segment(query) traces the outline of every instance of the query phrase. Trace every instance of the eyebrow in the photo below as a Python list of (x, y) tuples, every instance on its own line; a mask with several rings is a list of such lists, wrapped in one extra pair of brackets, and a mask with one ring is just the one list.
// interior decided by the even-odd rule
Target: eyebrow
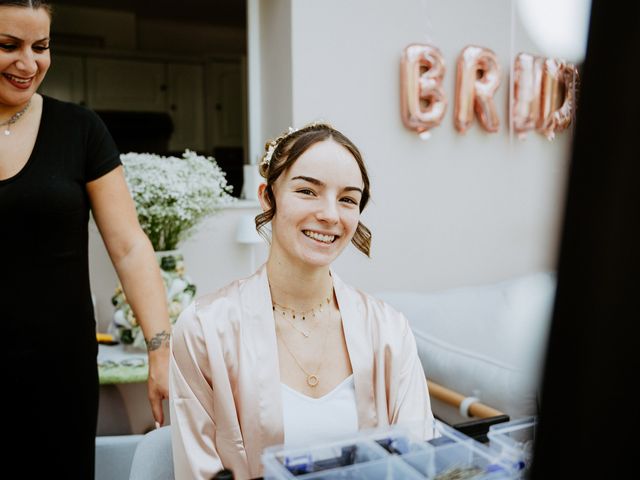
[[(325, 187), (325, 183), (313, 177), (303, 176), (296, 176), (291, 179), (292, 180), (301, 180), (306, 181), (315, 185), (321, 186)], [(357, 191), (361, 193), (362, 194), (363, 193), (363, 189), (353, 186), (347, 186), (342, 190), (347, 191)]]
[[(15, 41), (21, 42), (24, 40), (22, 39), (14, 36), (10, 34), (4, 33), (0, 33), (0, 37), (1, 36), (7, 37)], [(43, 42), (44, 41), (47, 41), (51, 38), (49, 37), (44, 37), (44, 38), (37, 40), (33, 43)]]

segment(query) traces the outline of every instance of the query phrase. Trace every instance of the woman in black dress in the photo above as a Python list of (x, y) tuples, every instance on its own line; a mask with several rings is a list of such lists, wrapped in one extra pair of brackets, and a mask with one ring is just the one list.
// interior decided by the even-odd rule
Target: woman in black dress
[(98, 402), (97, 347), (88, 273), (88, 220), (92, 213), (118, 275), (150, 347), (149, 395), (155, 420), (163, 424), (162, 399), (167, 397), (168, 350), (170, 329), (164, 289), (152, 246), (138, 224), (134, 203), (128, 191), (117, 148), (100, 118), (88, 109), (35, 93), (50, 66), (49, 39), (51, 8), (40, 0), (0, 0), (0, 253), (0, 312), (3, 395), (3, 435), (6, 440), (3, 457), (28, 478), (40, 470), (64, 479), (91, 479), (94, 474), (94, 451)]

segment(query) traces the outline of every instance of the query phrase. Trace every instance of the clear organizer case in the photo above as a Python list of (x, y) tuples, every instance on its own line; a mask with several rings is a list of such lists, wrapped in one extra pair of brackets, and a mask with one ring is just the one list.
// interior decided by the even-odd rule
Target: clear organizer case
[(501, 453), (472, 439), (437, 420), (434, 427), (440, 437), (426, 442), (415, 437), (406, 429), (400, 426), (361, 432), (356, 436), (336, 439), (330, 442), (290, 448), (280, 445), (267, 448), (262, 456), (265, 480), (304, 479), (354, 479), (404, 479), (459, 480), (468, 479), (481, 480), (516, 479), (518, 473), (509, 462), (505, 462)]
[(490, 448), (497, 452), (502, 460), (510, 465), (515, 470), (520, 474), (514, 478), (526, 478), (532, 462), (537, 421), (536, 417), (532, 416), (490, 426), (487, 436), (489, 440), (489, 444)]

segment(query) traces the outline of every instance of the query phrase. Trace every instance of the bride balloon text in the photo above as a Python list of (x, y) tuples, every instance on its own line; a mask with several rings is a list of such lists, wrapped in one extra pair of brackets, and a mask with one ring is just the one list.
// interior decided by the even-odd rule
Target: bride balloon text
[[(527, 132), (534, 129), (550, 140), (570, 125), (575, 108), (578, 74), (576, 66), (561, 60), (546, 58), (525, 53), (519, 53), (514, 61), (512, 83), (512, 93), (510, 115), (511, 126), (520, 138), (524, 138)], [(424, 44), (412, 44), (405, 48), (401, 63), (401, 114), (404, 125), (424, 138), (428, 138), (431, 129), (441, 124), (447, 109), (447, 98), (442, 85), (446, 69), (443, 57), (438, 48)], [(455, 129), (464, 134), (475, 119), (486, 132), (498, 132), (500, 123), (493, 95), (501, 85), (501, 69), (495, 53), (487, 48), (470, 45), (463, 49), (457, 60), (454, 118)]]

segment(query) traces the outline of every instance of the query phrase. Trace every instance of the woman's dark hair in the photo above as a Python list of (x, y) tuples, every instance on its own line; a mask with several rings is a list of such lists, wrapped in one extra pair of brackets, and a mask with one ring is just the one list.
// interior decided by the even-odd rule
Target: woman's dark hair
[(20, 7), (36, 9), (42, 8), (48, 13), (50, 18), (52, 17), (53, 11), (51, 4), (46, 1), (42, 0), (0, 0), (0, 7), (4, 6), (13, 7)]
[[(266, 179), (266, 185), (265, 192), (270, 208), (266, 211), (256, 216), (255, 222), (257, 231), (264, 236), (262, 230), (265, 225), (273, 219), (276, 213), (277, 207), (273, 190), (273, 185), (283, 172), (290, 168), (302, 154), (314, 144), (326, 140), (331, 139), (346, 148), (352, 155), (358, 164), (364, 184), (359, 209), (361, 213), (367, 204), (370, 197), (370, 184), (368, 174), (361, 154), (356, 146), (343, 134), (326, 123), (314, 123), (294, 131), (287, 131), (265, 145), (265, 153), (259, 167), (261, 176)], [(356, 248), (369, 257), (372, 235), (369, 229), (359, 221), (352, 242)]]

